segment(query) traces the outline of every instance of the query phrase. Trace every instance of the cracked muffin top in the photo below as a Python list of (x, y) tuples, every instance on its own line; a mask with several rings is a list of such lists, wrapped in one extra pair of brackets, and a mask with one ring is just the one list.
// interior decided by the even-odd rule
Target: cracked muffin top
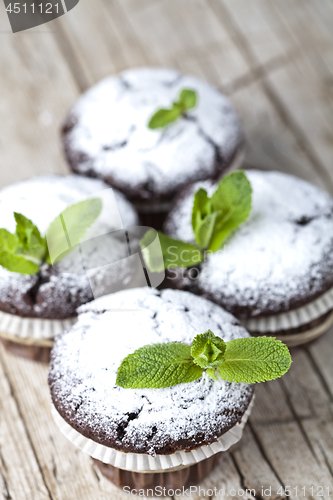
[[(156, 201), (168, 200), (181, 187), (189, 182), (205, 179), (216, 179), (234, 160), (242, 142), (242, 136), (239, 121), (231, 104), (226, 97), (210, 85), (191, 76), (185, 76), (173, 70), (157, 68), (143, 68), (126, 71), (114, 77), (107, 78), (88, 90), (77, 102), (71, 111), (64, 126), (63, 133), (65, 152), (72, 169), (77, 173), (101, 178), (106, 182), (122, 191), (133, 201), (151, 200)], [(152, 130), (148, 128), (149, 119), (158, 109), (171, 107), (173, 102), (177, 100), (182, 89), (193, 89), (197, 94), (197, 105), (183, 116), (167, 127)]]
[[(112, 285), (121, 290), (133, 271), (127, 260), (120, 261), (128, 254), (118, 233), (112, 233), (123, 226), (132, 226), (138, 223), (137, 213), (121, 193), (113, 190), (119, 213), (111, 217), (106, 203), (100, 215), (90, 230), (87, 231), (85, 238), (91, 238), (86, 246), (86, 252), (84, 256), (87, 273), (83, 273), (75, 251), (53, 267), (44, 263), (37, 274), (27, 275), (11, 272), (0, 266), (0, 310), (9, 313), (25, 317), (37, 317), (53, 319), (62, 319), (76, 315), (76, 308), (93, 299), (92, 286), (94, 287), (94, 294), (100, 295)], [(15, 222), (13, 212), (18, 212), (31, 219), (43, 235), (52, 221), (68, 206), (98, 192), (109, 189), (107, 185), (100, 180), (84, 178), (76, 175), (62, 176), (50, 175), (37, 177), (5, 188), (0, 193), (0, 228), (5, 228), (11, 232), (15, 232)], [(105, 242), (109, 241), (112, 249), (113, 261), (119, 260), (113, 271), (99, 266), (105, 261), (105, 245), (101, 245), (100, 239), (92, 239), (97, 234), (104, 234)]]
[(195, 336), (210, 329), (226, 341), (249, 336), (234, 317), (212, 302), (186, 292), (166, 289), (161, 291), (149, 288), (139, 288), (119, 292), (100, 298), (80, 308), (78, 322), (68, 331), (57, 338), (52, 352), (49, 378), (52, 400), (57, 410), (66, 422), (83, 435), (98, 443), (126, 452), (152, 454), (168, 454), (181, 450), (191, 450), (203, 445), (212, 443), (241, 420), (249, 405), (253, 394), (254, 385), (210, 379), (206, 374), (194, 382), (161, 389), (124, 389), (115, 385), (116, 372), (122, 360), (129, 354), (145, 344), (178, 341), (190, 344)]
[[(264, 172), (250, 169), (246, 174), (252, 186), (252, 208), (249, 218), (229, 238), (221, 250), (206, 256), (198, 275), (192, 280), (188, 272), (178, 273), (180, 277), (176, 286), (205, 296), (224, 307), (238, 318), (244, 319), (277, 314), (289, 311), (308, 304), (333, 287), (333, 199), (326, 193), (307, 182), (296, 177), (279, 172)], [(165, 231), (172, 236), (187, 241), (193, 241), (194, 237), (191, 222), (191, 215), (193, 203), (193, 195), (201, 186), (212, 194), (217, 186), (207, 182), (191, 185), (180, 194), (164, 226)]]

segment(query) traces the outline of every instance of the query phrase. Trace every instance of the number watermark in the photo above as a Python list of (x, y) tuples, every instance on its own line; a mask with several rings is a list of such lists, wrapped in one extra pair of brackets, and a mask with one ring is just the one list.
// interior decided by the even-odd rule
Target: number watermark
[(5, 7), (13, 33), (15, 33), (33, 28), (34, 27), (44, 24), (61, 16), (73, 9), (79, 2), (79, 0), (44, 0), (13, 2), (9, 0), (4, 0)]

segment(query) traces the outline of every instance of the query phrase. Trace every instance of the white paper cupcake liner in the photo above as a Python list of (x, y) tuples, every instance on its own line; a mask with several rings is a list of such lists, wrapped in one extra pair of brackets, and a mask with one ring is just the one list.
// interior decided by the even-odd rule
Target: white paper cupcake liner
[(77, 321), (76, 317), (61, 320), (53, 319), (30, 318), (26, 318), (0, 311), (0, 335), (1, 337), (32, 345), (37, 345), (41, 340), (43, 345), (47, 340), (51, 344), (56, 335), (68, 329)]
[(321, 317), (333, 309), (333, 289), (331, 289), (312, 302), (299, 308), (283, 313), (266, 317), (254, 318), (250, 319), (240, 320), (242, 324), (249, 332), (272, 333), (283, 330), (287, 330), (301, 326), (311, 322)]
[(235, 444), (241, 439), (244, 427), (250, 415), (253, 406), (254, 398), (253, 397), (247, 410), (244, 414), (241, 421), (220, 437), (217, 441), (210, 445), (205, 445), (189, 452), (179, 451), (169, 455), (158, 455), (154, 457), (147, 454), (126, 453), (97, 443), (90, 439), (85, 437), (73, 428), (61, 417), (53, 405), (52, 407), (52, 413), (56, 424), (62, 433), (68, 440), (82, 451), (94, 458), (102, 462), (124, 470), (146, 473), (176, 470), (192, 465), (212, 456), (217, 453), (225, 451)]

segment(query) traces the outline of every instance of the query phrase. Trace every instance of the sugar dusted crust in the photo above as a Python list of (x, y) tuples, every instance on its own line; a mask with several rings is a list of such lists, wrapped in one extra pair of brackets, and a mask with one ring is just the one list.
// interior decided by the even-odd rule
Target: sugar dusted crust
[(226, 340), (249, 336), (235, 318), (213, 303), (189, 293), (168, 289), (159, 291), (147, 287), (120, 292), (103, 297), (80, 308), (78, 322), (70, 331), (57, 338), (52, 352), (49, 379), (53, 403), (65, 421), (82, 434), (98, 443), (126, 452), (157, 454), (169, 454), (179, 450), (190, 450), (215, 441), (224, 433), (240, 421), (250, 402), (253, 394), (253, 385), (230, 383), (221, 380), (215, 381), (205, 375), (197, 381), (164, 389), (143, 389), (139, 390), (125, 389), (115, 386), (116, 370), (125, 356), (145, 344), (172, 341), (182, 341), (190, 344), (196, 334), (205, 332), (208, 328)]
[[(187, 271), (179, 270), (177, 279), (172, 280), (175, 286), (204, 296), (221, 305), (237, 317), (244, 319), (272, 315), (295, 309), (311, 302), (333, 287), (333, 201), (330, 196), (311, 184), (293, 176), (277, 172), (263, 172), (249, 169), (246, 173), (252, 185), (253, 190), (251, 214), (249, 218), (228, 240), (221, 251), (207, 256), (205, 262), (201, 265), (198, 279), (191, 279)], [(191, 213), (194, 193), (199, 187), (203, 187), (211, 193), (217, 188), (210, 182), (193, 184), (181, 193), (165, 224), (165, 231), (174, 237), (189, 241), (193, 241), (193, 233), (191, 225)]]
[[(132, 201), (149, 200), (156, 202), (170, 199), (175, 192), (186, 183), (207, 178), (217, 179), (233, 160), (242, 142), (242, 134), (238, 119), (228, 99), (208, 84), (193, 77), (183, 75), (173, 70), (153, 68), (140, 68), (126, 71), (117, 76), (105, 79), (86, 92), (77, 102), (71, 111), (64, 126), (63, 135), (65, 153), (74, 172), (100, 178), (124, 192)], [(151, 130), (147, 127), (150, 118), (159, 108), (169, 108), (183, 87), (193, 89), (198, 93), (198, 104), (181, 119), (166, 128)]]
[[(0, 266), (0, 310), (20, 316), (59, 319), (75, 316), (77, 307), (93, 299), (90, 283), (88, 277), (85, 273), (78, 274), (69, 272), (74, 265), (74, 260), (69, 256), (66, 261), (66, 269), (63, 262), (56, 269), (51, 266), (43, 265), (39, 273), (31, 276), (10, 272)], [(67, 206), (80, 200), (85, 197), (109, 188), (106, 184), (99, 180), (83, 178), (77, 175), (63, 176), (50, 175), (38, 177), (8, 187), (0, 192), (0, 226), (12, 232), (15, 231), (14, 211), (22, 213), (33, 221), (43, 234), (49, 225)], [(114, 190), (115, 198), (124, 226), (132, 226), (138, 224), (138, 218), (134, 209), (121, 193)], [(111, 232), (119, 228), (114, 226), (112, 219), (109, 214), (103, 211), (96, 223), (99, 227)], [(128, 280), (128, 264), (120, 262), (113, 278), (121, 283)], [(106, 279), (105, 271), (97, 266), (89, 271), (89, 278), (100, 284)], [(97, 246), (92, 250), (92, 258), (96, 264), (102, 257)], [(114, 241), (112, 251), (116, 254), (122, 255), (122, 248), (120, 242)]]

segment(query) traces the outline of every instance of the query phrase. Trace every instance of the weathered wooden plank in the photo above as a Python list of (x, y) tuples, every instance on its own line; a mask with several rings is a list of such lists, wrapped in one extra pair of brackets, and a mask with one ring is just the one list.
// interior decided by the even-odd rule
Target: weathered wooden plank
[(21, 410), (18, 406), (9, 381), (4, 370), (0, 359), (0, 391), (1, 395), (0, 402), (0, 491), (5, 499), (23, 499), (32, 500), (39, 499), (43, 500), (52, 498), (46, 485), (40, 465), (36, 459), (35, 450), (30, 441), (30, 437), (25, 427), (25, 423), (22, 419)]
[[(111, 497), (116, 500), (124, 500), (125, 494), (99, 475), (92, 466), (90, 457), (82, 452), (69, 442), (60, 432), (53, 421), (51, 413), (51, 404), (47, 380), (48, 368), (44, 365), (25, 360), (2, 351), (1, 356), (11, 383), (14, 397), (18, 400), (21, 407), (24, 423), (29, 433), (34, 450), (46, 484), (52, 498), (59, 500), (101, 500), (106, 500)], [(6, 421), (14, 444), (10, 450), (3, 449), (3, 455), (12, 474), (19, 476), (17, 487), (22, 488), (15, 499), (20, 500), (27, 498), (35, 499), (34, 493), (36, 472), (31, 473), (30, 483), (31, 497), (25, 496), (25, 482), (29, 469), (34, 467), (34, 460), (29, 451), (29, 446), (22, 436), (23, 447), (20, 443), (21, 436), (18, 432), (23, 424), (19, 419), (9, 415)], [(9, 447), (11, 441), (6, 438), (3, 445)], [(4, 383), (4, 378), (0, 372), (0, 383)], [(21, 471), (17, 474), (17, 467), (22, 467)], [(7, 388), (6, 406), (9, 397)], [(10, 482), (9, 489), (13, 487)], [(0, 436), (6, 436), (5, 432)], [(40, 491), (42, 486), (38, 485)]]
[(331, 394), (333, 399), (333, 365), (332, 361), (333, 357), (333, 344), (332, 340), (333, 330), (332, 328), (330, 331), (316, 341), (316, 342), (309, 345), (308, 350), (322, 379), (327, 391)]
[(243, 0), (233, 0), (233, 3), (226, 0), (208, 0), (210, 5), (215, 11), (217, 15), (229, 28), (233, 33), (240, 45), (243, 45), (243, 40), (239, 40), (239, 32), (241, 32), (249, 43), (247, 43), (247, 48), (252, 57), (251, 66), (258, 64), (265, 65), (276, 59), (285, 58), (295, 50), (294, 45), (285, 34), (284, 26), (280, 22), (278, 18), (274, 13), (268, 1), (264, 0), (252, 0), (250, 3)]
[(206, 79), (217, 85), (227, 88), (232, 86), (233, 81), (248, 75), (249, 68), (242, 55), (227, 33), (217, 21), (212, 11), (200, 0), (192, 1), (190, 8), (187, 0), (166, 2), (146, 1), (134, 2), (130, 0), (125, 2), (97, 0), (92, 6), (80, 4), (73, 13), (53, 22), (59, 28), (58, 41), (70, 46), (70, 51), (63, 50), (64, 55), (73, 68), (82, 89), (106, 76), (130, 66), (171, 66)]
[(292, 132), (286, 126), (282, 119), (276, 112), (274, 105), (267, 95), (264, 88), (260, 82), (253, 82), (245, 87), (237, 90), (230, 95), (231, 99), (238, 111), (242, 121), (244, 128), (247, 145), (246, 158), (245, 157), (246, 166), (266, 170), (277, 170), (296, 175), (316, 184), (327, 190), (327, 186), (319, 174), (314, 168), (295, 138)]
[[(291, 47), (288, 64), (266, 72), (262, 69), (261, 75), (265, 89), (273, 103), (277, 113), (281, 116), (296, 138), (314, 167), (325, 180), (329, 189), (333, 191), (333, 185), (331, 169), (332, 118), (331, 93), (331, 72), (328, 68), (329, 64), (325, 62), (324, 57), (331, 62), (333, 55), (333, 45), (327, 43), (328, 36), (324, 25), (319, 21), (314, 12), (304, 7), (308, 2), (294, 2), (292, 8), (289, 2), (265, 2), (259, 0), (254, 3), (250, 3), (249, 11), (255, 14), (259, 11), (259, 25), (267, 21), (268, 17), (275, 20), (270, 23), (270, 37), (274, 36)], [(262, 57), (269, 61), (270, 42), (266, 47), (263, 43), (255, 44), (248, 26), (246, 10), (240, 7), (241, 3), (236, 1), (236, 10), (226, 0), (218, 0), (218, 8), (217, 13), (222, 23), (228, 23), (230, 32), (236, 36), (241, 50), (251, 66), (259, 63)], [(315, 29), (316, 36), (308, 37), (305, 48), (303, 41), (308, 35), (308, 26), (313, 25), (315, 20), (322, 29)], [(320, 57), (314, 56), (320, 52), (322, 59), (322, 64), (317, 63)], [(277, 55), (273, 49), (272, 58)], [(325, 45), (325, 51), (320, 49)]]
[(202, 0), (193, 0), (190, 4), (187, 0), (163, 2), (164, 1), (137, 2), (132, 0), (120, 1), (116, 1), (122, 8), (138, 40), (150, 60), (157, 61), (161, 64), (173, 63), (183, 71), (192, 73), (202, 78), (208, 79), (213, 83), (220, 86), (230, 85), (232, 81), (248, 73), (249, 69), (242, 55), (225, 29), (219, 23), (211, 9)]
[(63, 158), (59, 138), (59, 127), (67, 110), (77, 95), (77, 88), (66, 63), (62, 58), (51, 32), (40, 34), (1, 34), (0, 73), (0, 108), (1, 120), (0, 129), (1, 145), (0, 152), (1, 174), (1, 186), (15, 182), (21, 179), (47, 172), (56, 172), (63, 173), (67, 172), (67, 167)]
[(276, 474), (262, 453), (249, 425), (244, 428), (244, 433), (241, 442), (234, 447), (231, 452), (238, 469), (242, 476), (242, 484), (244, 489), (254, 490), (256, 498), (262, 496), (262, 490), (267, 490), (268, 488), (272, 488), (272, 494), (270, 498), (273, 500), (285, 499), (285, 495), (277, 493), (283, 486)]
[(284, 485), (290, 488), (291, 492), (290, 498), (294, 499), (299, 498), (312, 499), (314, 496), (311, 487), (316, 488), (320, 486), (324, 488), (331, 486), (332, 482), (332, 477), (317, 461), (303, 435), (297, 422), (293, 421), (288, 423), (278, 423), (266, 425), (253, 424), (253, 428), (265, 451), (266, 456)]

